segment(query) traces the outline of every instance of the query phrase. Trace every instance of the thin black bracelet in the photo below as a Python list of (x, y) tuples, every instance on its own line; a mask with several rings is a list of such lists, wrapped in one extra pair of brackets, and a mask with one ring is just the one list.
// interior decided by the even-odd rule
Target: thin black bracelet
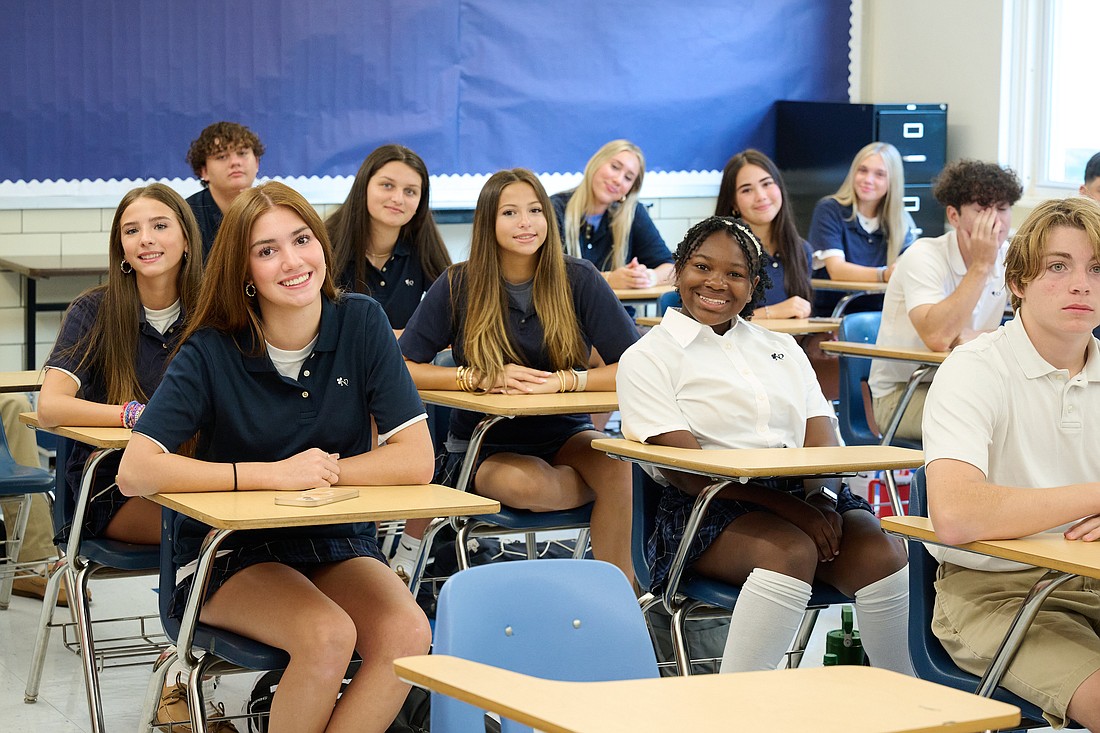
[(238, 491), (238, 480), (236, 463), (232, 463), (233, 475), (233, 491)]

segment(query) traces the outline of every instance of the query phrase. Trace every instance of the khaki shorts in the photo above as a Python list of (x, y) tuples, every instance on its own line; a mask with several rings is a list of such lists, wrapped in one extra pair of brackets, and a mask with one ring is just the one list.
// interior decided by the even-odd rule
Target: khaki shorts
[[(1069, 702), (1078, 687), (1100, 667), (1100, 580), (1076, 577), (1055, 590), (1042, 606), (1002, 681), (1003, 687), (1043, 709), (1045, 718), (1055, 728), (1063, 728)], [(984, 572), (945, 563), (939, 568), (932, 630), (959, 667), (974, 675), (984, 674), (1028, 591), (1045, 572), (1041, 567), (1017, 572)]]
[[(923, 383), (918, 385), (913, 394), (895, 434), (896, 437), (917, 440), (922, 440), (922, 425), (923, 409), (930, 384)], [(872, 399), (872, 406), (875, 419), (881, 433), (885, 433), (894, 411), (904, 392), (904, 384), (897, 389), (881, 397)]]

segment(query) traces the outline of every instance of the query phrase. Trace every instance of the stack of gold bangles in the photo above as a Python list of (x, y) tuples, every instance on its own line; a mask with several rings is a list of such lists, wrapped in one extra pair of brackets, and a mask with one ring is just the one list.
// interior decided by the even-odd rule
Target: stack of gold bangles
[(475, 371), (468, 367), (460, 366), (457, 368), (456, 381), (458, 388), (462, 391), (470, 393), (483, 393), (487, 391), (485, 388), (479, 386), (480, 379)]
[[(587, 384), (587, 371), (572, 369), (553, 372), (559, 381), (560, 387), (558, 393), (570, 392), (585, 391)], [(570, 380), (567, 388), (566, 379), (569, 376)]]

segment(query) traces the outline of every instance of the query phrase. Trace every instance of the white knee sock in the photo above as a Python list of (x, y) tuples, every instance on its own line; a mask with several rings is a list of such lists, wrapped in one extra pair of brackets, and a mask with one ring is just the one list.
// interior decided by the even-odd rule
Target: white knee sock
[(909, 580), (908, 565), (892, 574), (866, 586), (855, 593), (855, 607), (860, 635), (864, 648), (874, 666), (910, 675), (915, 676), (908, 650)]
[(725, 673), (776, 669), (784, 653), (788, 651), (799, 626), (811, 594), (811, 586), (801, 580), (762, 568), (755, 568), (742, 587), (733, 612), (720, 670)]
[(395, 569), (402, 568), (411, 575), (414, 566), (422, 543), (421, 539), (409, 537), (408, 535), (403, 535), (398, 544), (397, 549), (393, 557), (390, 561), (391, 568)]

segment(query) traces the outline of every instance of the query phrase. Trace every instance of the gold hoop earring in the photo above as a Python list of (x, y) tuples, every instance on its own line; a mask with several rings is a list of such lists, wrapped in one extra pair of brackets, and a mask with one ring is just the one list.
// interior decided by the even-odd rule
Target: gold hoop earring
[(244, 292), (247, 297), (251, 298), (255, 297), (257, 292), (255, 287), (252, 282), (247, 282), (244, 287)]
[(120, 263), (120, 269), (122, 273), (127, 275), (133, 273), (133, 268), (132, 264), (125, 260)]

